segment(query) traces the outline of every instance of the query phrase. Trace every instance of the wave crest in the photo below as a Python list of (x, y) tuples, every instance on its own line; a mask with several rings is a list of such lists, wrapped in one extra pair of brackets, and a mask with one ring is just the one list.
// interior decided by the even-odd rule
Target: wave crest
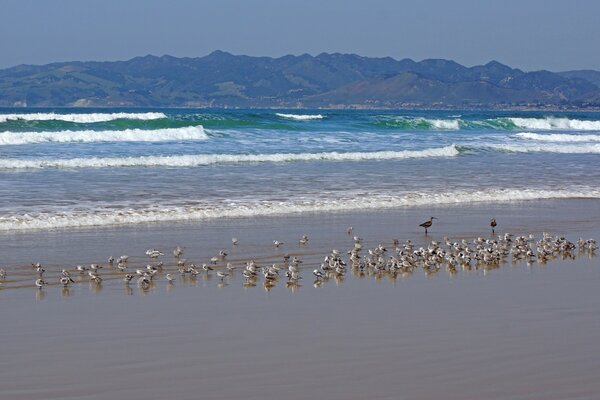
[(100, 131), (87, 130), (81, 131), (33, 132), (0, 132), (0, 145), (20, 145), (53, 142), (58, 143), (81, 142), (146, 142), (179, 141), (205, 140), (209, 138), (202, 125), (179, 128), (171, 128), (151, 130), (131, 129), (122, 130)]
[(508, 118), (515, 126), (522, 129), (543, 130), (561, 130), (596, 131), (596, 130), (600, 131), (600, 121), (580, 120), (576, 119), (549, 117), (544, 118)]
[(71, 114), (49, 113), (26, 113), (21, 114), (17, 113), (11, 114), (0, 114), (0, 122), (17, 121), (44, 121), (53, 120), (80, 123), (90, 123), (105, 122), (120, 119), (150, 120), (167, 118), (167, 115), (161, 112), (148, 112), (146, 113), (75, 113)]
[(319, 114), (311, 115), (313, 114), (292, 114), (276, 113), (275, 115), (279, 117), (284, 118), (296, 120), (312, 120), (323, 119), (324, 117), (323, 115)]
[(256, 163), (273, 163), (303, 161), (355, 161), (378, 160), (395, 160), (413, 158), (440, 157), (449, 157), (456, 156), (460, 153), (455, 145), (445, 147), (420, 150), (340, 153), (336, 152), (310, 153), (243, 154), (209, 154), (170, 156), (153, 156), (106, 158), (97, 158), (93, 157), (85, 158), (38, 160), (28, 159), (0, 160), (0, 169), (12, 170), (21, 169), (70, 168), (102, 168), (133, 167), (190, 167), (219, 164)]

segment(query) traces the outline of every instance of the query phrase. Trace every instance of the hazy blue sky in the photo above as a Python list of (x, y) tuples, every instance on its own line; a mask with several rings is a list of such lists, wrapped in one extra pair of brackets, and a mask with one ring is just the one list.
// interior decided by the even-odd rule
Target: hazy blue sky
[(0, 9), (0, 68), (23, 63), (35, 64), (71, 60), (120, 60), (148, 54), (197, 57), (218, 49), (238, 54), (277, 56), (292, 54), (331, 52), (356, 53), (367, 56), (391, 56), (395, 58), (449, 58), (470, 66), (487, 62), (493, 59), (527, 70), (538, 69), (560, 70), (588, 68), (600, 69), (600, 2), (592, 0), (520, 0), (489, 1), (483, 0), (427, 0), (411, 1), (373, 0), (367, 1), (343, 0), (197, 0), (53, 0), (2, 0)]

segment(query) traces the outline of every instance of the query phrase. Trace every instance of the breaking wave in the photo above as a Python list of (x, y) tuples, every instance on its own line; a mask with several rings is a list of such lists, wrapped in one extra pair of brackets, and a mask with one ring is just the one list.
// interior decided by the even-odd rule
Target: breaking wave
[(380, 127), (411, 130), (460, 130), (462, 121), (459, 119), (429, 119), (421, 117), (396, 117), (394, 118), (386, 118), (376, 121), (375, 124)]
[(600, 121), (592, 120), (584, 120), (564, 118), (548, 117), (544, 118), (508, 118), (516, 127), (524, 129), (541, 130), (578, 130), (576, 131), (600, 130)]
[(323, 115), (319, 114), (312, 115), (310, 114), (292, 114), (276, 113), (275, 115), (279, 117), (284, 118), (296, 120), (314, 120), (323, 119), (324, 117)]
[(524, 139), (539, 141), (552, 142), (600, 142), (600, 135), (568, 134), (540, 134), (528, 132), (523, 132), (515, 134), (518, 137)]
[(160, 167), (189, 167), (218, 164), (257, 163), (273, 163), (303, 161), (354, 161), (377, 160), (394, 160), (414, 158), (439, 157), (450, 157), (459, 155), (459, 151), (455, 145), (445, 147), (420, 150), (339, 153), (340, 152), (306, 153), (245, 154), (209, 154), (166, 156), (152, 156), (105, 158), (90, 157), (86, 158), (60, 159), (6, 159), (0, 160), (0, 169), (10, 170), (21, 169), (70, 168)]
[(204, 140), (209, 138), (202, 126), (190, 126), (190, 127), (149, 130), (134, 129), (103, 131), (86, 130), (82, 131), (34, 132), (0, 132), (0, 145), (18, 145), (53, 142), (59, 143), (82, 142), (149, 142), (172, 141), (181, 141)]
[(145, 113), (75, 113), (71, 114), (49, 113), (25, 113), (21, 114), (17, 113), (11, 114), (0, 114), (0, 122), (15, 121), (46, 121), (53, 120), (80, 123), (90, 123), (105, 122), (119, 119), (150, 120), (167, 118), (167, 115), (161, 112), (147, 112)]
[(230, 204), (230, 202), (206, 205), (163, 207), (158, 206), (150, 208), (109, 210), (101, 209), (76, 212), (50, 212), (0, 216), (0, 231), (70, 228), (178, 221), (192, 221), (231, 218), (256, 217), (305, 213), (374, 210), (417, 206), (450, 205), (485, 202), (495, 203), (551, 199), (600, 198), (600, 190), (589, 188), (579, 188), (570, 190), (497, 189), (490, 189), (474, 191), (434, 192), (421, 192), (398, 195), (373, 195), (326, 199), (310, 199), (279, 202), (269, 201), (249, 201), (245, 203)]

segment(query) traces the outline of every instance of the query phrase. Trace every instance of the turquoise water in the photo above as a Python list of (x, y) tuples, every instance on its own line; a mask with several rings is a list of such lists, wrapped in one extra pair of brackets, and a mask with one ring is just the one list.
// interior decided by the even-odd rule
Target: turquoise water
[(0, 109), (0, 230), (6, 231), (185, 220), (343, 210), (377, 209), (482, 202), (501, 202), (556, 198), (600, 198), (600, 113), (585, 113), (413, 111), (241, 110)]

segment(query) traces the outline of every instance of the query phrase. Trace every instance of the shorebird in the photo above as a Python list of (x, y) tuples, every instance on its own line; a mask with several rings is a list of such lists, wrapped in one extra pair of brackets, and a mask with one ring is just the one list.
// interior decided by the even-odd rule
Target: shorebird
[(134, 275), (130, 274), (126, 274), (124, 278), (123, 279), (124, 282), (128, 284), (134, 277)]
[(80, 265), (78, 265), (77, 264), (76, 269), (80, 274), (84, 274), (84, 273), (86, 270), (86, 268)]
[(60, 278), (60, 283), (65, 287), (67, 287), (70, 283), (74, 283), (74, 280), (68, 276), (64, 276)]
[(350, 226), (346, 229), (346, 233), (349, 235), (351, 235), (353, 231), (353, 227), (351, 226)]
[(273, 245), (277, 248), (278, 248), (282, 245), (284, 244), (284, 243), (277, 240), (273, 240)]
[(317, 269), (316, 268), (313, 272), (313, 274), (317, 279), (318, 280), (322, 279), (324, 276), (324, 274), (320, 271)]
[(303, 235), (299, 241), (300, 246), (301, 245), (305, 245), (307, 244), (309, 239), (307, 235)]
[(166, 278), (170, 284), (174, 283), (174, 279), (175, 280), (171, 274), (169, 273), (166, 274)]
[(231, 239), (232, 245), (236, 246), (234, 245), (238, 245), (239, 242), (237, 238), (235, 237), (234, 237)]
[(46, 283), (42, 278), (38, 278), (37, 280), (36, 278), (35, 284), (38, 289), (42, 289), (42, 288)]
[(4, 269), (0, 269), (0, 279), (2, 279), (2, 280), (6, 278), (6, 271)]
[(435, 217), (430, 217), (430, 219), (429, 220), (424, 222), (418, 225), (424, 228), (425, 228), (425, 234), (429, 233), (428, 232), (428, 228), (430, 228), (431, 227), (433, 223), (433, 219), (438, 219)]
[(222, 280), (223, 280), (229, 276), (230, 274), (226, 272), (222, 271), (218, 271), (217, 274), (218, 277)]
[(174, 257), (178, 258), (182, 256), (183, 254), (183, 249), (178, 245), (173, 251), (173, 253)]
[(497, 225), (496, 219), (494, 218), (492, 218), (490, 222), (490, 225), (492, 229), (492, 234), (496, 233), (495, 232), (495, 228)]
[(111, 266), (112, 267), (114, 263), (114, 257), (112, 256), (111, 255), (108, 259), (109, 266)]

